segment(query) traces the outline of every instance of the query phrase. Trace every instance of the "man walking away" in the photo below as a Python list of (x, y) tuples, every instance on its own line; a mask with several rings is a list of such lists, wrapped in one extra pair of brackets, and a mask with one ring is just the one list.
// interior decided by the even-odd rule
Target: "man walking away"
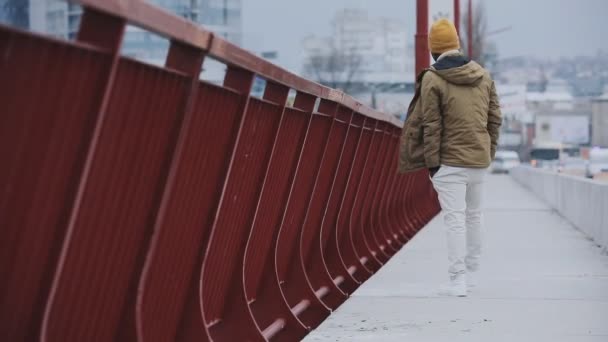
[(416, 93), (409, 108), (401, 139), (399, 171), (403, 173), (425, 168), (428, 169), (442, 209), (444, 213), (447, 232), (449, 284), (442, 290), (442, 294), (453, 296), (467, 296), (467, 282), (469, 287), (474, 286), (475, 273), (478, 269), (481, 252), (482, 188), (487, 169), (495, 155), (501, 123), (501, 114), (494, 83), (487, 71), (477, 63), (464, 57), (460, 50), (459, 39), (454, 25), (448, 19), (441, 19), (432, 25), (429, 36), (429, 43), (432, 55), (436, 63), (417, 77)]

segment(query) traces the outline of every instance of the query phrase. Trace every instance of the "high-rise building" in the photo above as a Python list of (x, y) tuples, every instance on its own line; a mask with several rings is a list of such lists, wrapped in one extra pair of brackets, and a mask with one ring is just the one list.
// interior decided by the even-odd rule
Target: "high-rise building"
[(192, 6), (199, 9), (197, 20), (193, 20), (200, 23), (212, 31), (220, 35), (236, 45), (242, 46), (242, 0), (190, 0), (193, 2), (198, 2), (199, 6)]
[[(77, 34), (83, 9), (78, 5), (64, 0), (0, 0), (0, 22), (13, 26), (34, 31), (47, 33), (53, 36), (68, 39), (74, 39)], [(147, 0), (171, 12), (199, 24), (238, 45), (242, 44), (242, 0)], [(168, 41), (161, 37), (133, 26), (128, 26), (123, 45), (123, 54), (154, 63), (163, 63), (165, 58), (168, 46)]]
[(405, 24), (396, 19), (370, 16), (366, 11), (358, 9), (345, 9), (336, 13), (332, 22), (332, 31), (329, 37), (308, 36), (302, 42), (304, 57), (304, 74), (318, 82), (334, 88), (338, 88), (366, 103), (387, 113), (402, 115), (406, 112), (415, 79), (413, 36), (408, 35)]
[(316, 57), (325, 57), (334, 54), (346, 55), (348, 60), (356, 59), (353, 81), (368, 83), (412, 83), (414, 78), (414, 71), (413, 48), (408, 42), (409, 37), (405, 28), (405, 24), (396, 19), (370, 17), (366, 11), (357, 9), (345, 9), (335, 14), (332, 24), (332, 37), (321, 37), (310, 36), (304, 39), (303, 46), (307, 63), (314, 62)]
[[(60, 38), (71, 39), (75, 39), (80, 23), (80, 18), (82, 15), (82, 8), (75, 4), (60, 0), (4, 0), (10, 2), (20, 2), (27, 14), (28, 21), (27, 25), (15, 25), (24, 29), (29, 29), (36, 32), (46, 33), (52, 36)], [(11, 25), (11, 20), (6, 21)]]
[[(242, 44), (242, 0), (149, 0), (167, 10), (201, 25), (232, 42), (238, 45)], [(124, 54), (149, 61), (153, 63), (160, 64), (164, 62), (168, 46), (168, 42), (163, 38), (133, 26), (128, 26), (123, 49)]]
[(46, 33), (56, 37), (73, 39), (77, 33), (82, 11), (80, 7), (74, 4), (59, 0), (0, 0), (0, 22), (22, 29), (28, 29), (33, 31)]
[(30, 20), (29, 15), (29, 5), (27, 1), (19, 0), (0, 0), (0, 23), (4, 23), (12, 26), (25, 29), (29, 28), (29, 24)]

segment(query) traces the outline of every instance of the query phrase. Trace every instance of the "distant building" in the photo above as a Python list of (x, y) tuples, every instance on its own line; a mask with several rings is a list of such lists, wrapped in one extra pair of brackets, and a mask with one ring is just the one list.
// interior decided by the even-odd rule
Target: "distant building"
[(24, 29), (28, 29), (30, 20), (29, 13), (29, 3), (24, 0), (0, 0), (0, 23), (4, 23), (12, 26)]
[(605, 94), (592, 100), (592, 145), (602, 147), (608, 148), (608, 91)]
[[(514, 57), (501, 59), (498, 65), (500, 72), (496, 78), (497, 86), (506, 120), (514, 120), (514, 124), (521, 124), (524, 143), (522, 150), (530, 147), (532, 143), (561, 143), (585, 146), (593, 145), (608, 146), (606, 139), (608, 128), (605, 122), (608, 96), (601, 93), (608, 94), (608, 89), (601, 90), (608, 85), (608, 54), (599, 50), (595, 56), (586, 56), (551, 58)], [(525, 109), (521, 106), (523, 98), (525, 103)]]
[(531, 93), (527, 94), (528, 108), (535, 114), (535, 143), (555, 142), (568, 144), (581, 145), (589, 145), (591, 142), (591, 102), (587, 99), (576, 98), (566, 92), (558, 91), (557, 92)]
[(526, 95), (526, 100), (528, 109), (536, 112), (541, 111), (564, 110), (570, 110), (574, 108), (574, 97), (570, 93), (564, 92), (546, 92), (542, 93), (536, 92), (528, 92)]
[(0, 0), (0, 22), (22, 29), (45, 33), (60, 38), (73, 39), (77, 33), (82, 12), (80, 6), (65, 1), (57, 0)]
[(414, 76), (414, 69), (413, 52), (408, 53), (408, 34), (404, 24), (398, 20), (386, 18), (378, 18), (370, 17), (365, 11), (349, 9), (337, 13), (333, 22), (333, 41), (336, 48), (343, 51), (354, 50), (362, 56), (362, 80), (369, 82), (396, 82), (412, 80)]
[(550, 113), (545, 113), (537, 114), (536, 119), (536, 135), (534, 143), (537, 144), (553, 142), (583, 146), (589, 145), (590, 141), (590, 115), (586, 113), (560, 112), (554, 112)]
[(197, 17), (192, 20), (202, 25), (231, 42), (242, 47), (243, 40), (242, 19), (242, 0), (189, 0), (192, 4), (194, 11), (198, 10)]
[(591, 103), (588, 99), (573, 97), (570, 83), (561, 79), (553, 79), (546, 82), (543, 92), (530, 91), (529, 84), (497, 84), (503, 116), (503, 124), (500, 145), (504, 148), (519, 150), (522, 155), (527, 155), (526, 151), (534, 145), (553, 143), (559, 143), (583, 146), (588, 146), (591, 142), (592, 133), (591, 129), (592, 119)]
[(403, 117), (411, 97), (404, 94), (412, 93), (415, 75), (413, 35), (408, 35), (405, 23), (395, 19), (370, 16), (366, 11), (357, 9), (345, 9), (336, 13), (332, 21), (332, 34), (328, 37), (308, 36), (302, 42), (304, 57), (304, 75), (332, 87), (339, 88), (356, 97), (362, 101), (379, 109)]
[[(53, 36), (68, 39), (75, 39), (78, 31), (82, 14), (82, 8), (78, 5), (62, 0), (0, 0), (0, 21), (10, 25), (39, 32), (43, 32)], [(242, 44), (242, 0), (148, 0), (180, 16), (199, 24), (238, 45)], [(123, 54), (161, 65), (165, 59), (169, 41), (161, 37), (133, 26), (128, 26), (123, 45)]]
[(515, 85), (517, 84), (507, 84), (497, 83), (496, 86), (497, 92), (500, 100), (501, 110), (503, 118), (524, 123), (533, 123), (534, 121), (533, 113), (528, 109), (528, 94), (526, 84)]
[(334, 51), (356, 56), (361, 59), (360, 68), (356, 70), (355, 81), (362, 83), (414, 83), (414, 60), (413, 46), (408, 44), (409, 37), (404, 23), (394, 19), (370, 17), (365, 10), (351, 9), (345, 9), (336, 13), (332, 23), (332, 33), (330, 37), (309, 36), (303, 40), (302, 44), (306, 60), (306, 65), (310, 63), (311, 58), (327, 56)]
[[(242, 43), (242, 0), (149, 0), (154, 3), (178, 15), (201, 25), (235, 44), (240, 46)], [(136, 58), (146, 60), (156, 64), (160, 64), (164, 63), (168, 46), (167, 40), (138, 28), (129, 25), (123, 47), (123, 53)]]

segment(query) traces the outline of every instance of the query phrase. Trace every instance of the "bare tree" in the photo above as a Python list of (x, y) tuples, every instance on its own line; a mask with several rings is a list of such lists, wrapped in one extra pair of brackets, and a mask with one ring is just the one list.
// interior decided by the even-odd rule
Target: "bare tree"
[[(487, 16), (485, 6), (483, 1), (478, 1), (473, 10), (472, 40), (473, 44), (473, 51), (472, 56), (468, 56), (482, 65), (485, 65), (487, 55), (488, 43)], [(467, 53), (469, 45), (468, 39), (469, 35), (469, 28), (468, 23), (470, 14), (467, 9), (464, 14), (461, 24), (463, 34), (461, 34), (461, 38), (463, 50)]]
[(312, 78), (322, 84), (332, 88), (340, 89), (346, 93), (348, 93), (352, 90), (354, 82), (362, 70), (362, 65), (363, 59), (360, 53), (354, 48), (348, 49), (339, 49), (332, 43), (328, 51), (324, 53), (321, 52), (309, 55), (304, 66), (304, 72), (306, 76)]

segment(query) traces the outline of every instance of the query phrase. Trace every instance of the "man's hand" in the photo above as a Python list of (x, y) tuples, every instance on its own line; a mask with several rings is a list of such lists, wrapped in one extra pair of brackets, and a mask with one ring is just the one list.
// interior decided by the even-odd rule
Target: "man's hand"
[(438, 171), (440, 167), (432, 167), (434, 168), (429, 168), (429, 173), (431, 178), (434, 177), (434, 176)]

